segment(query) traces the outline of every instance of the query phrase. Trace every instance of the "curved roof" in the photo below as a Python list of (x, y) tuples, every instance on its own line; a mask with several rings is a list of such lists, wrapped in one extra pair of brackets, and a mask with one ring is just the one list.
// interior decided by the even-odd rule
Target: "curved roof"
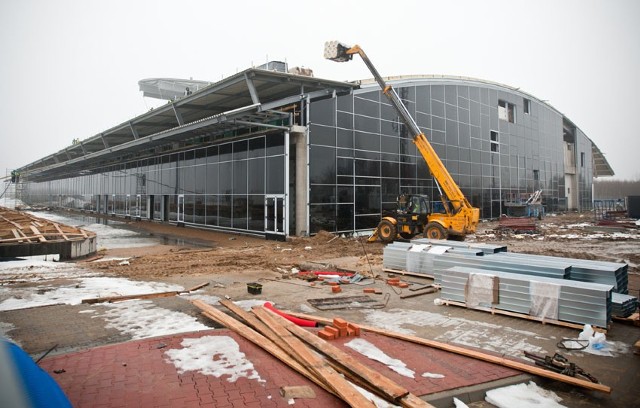
[[(422, 75), (405, 75), (384, 77), (384, 80), (392, 84), (403, 83), (422, 82), (427, 81), (431, 82), (454, 83), (458, 83), (463, 82), (468, 84), (471, 83), (478, 85), (504, 89), (518, 93), (545, 106), (554, 111), (573, 124), (573, 122), (557, 109), (546, 101), (540, 99), (516, 87), (492, 81), (470, 77), (447, 75), (434, 75), (424, 74)], [(613, 169), (608, 162), (604, 154), (590, 138), (585, 135), (592, 145), (593, 167), (593, 177), (599, 177), (612, 176), (615, 174)], [(373, 77), (356, 82), (363, 88), (375, 87), (377, 84)]]

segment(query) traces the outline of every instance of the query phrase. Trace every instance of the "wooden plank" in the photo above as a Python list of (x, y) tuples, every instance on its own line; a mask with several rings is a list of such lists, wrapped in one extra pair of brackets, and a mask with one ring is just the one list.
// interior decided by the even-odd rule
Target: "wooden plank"
[(299, 398), (316, 398), (316, 395), (312, 388), (308, 386), (281, 386), (280, 389), (280, 395), (284, 398), (288, 400), (294, 398), (292, 399)]
[[(416, 336), (393, 332), (371, 326), (361, 325), (359, 323), (360, 329), (383, 335), (446, 351), (503, 366), (517, 370), (567, 383), (573, 385), (610, 394), (612, 389), (605, 385), (595, 383), (577, 378), (553, 372), (525, 363), (469, 349), (462, 347), (421, 338)], [(286, 313), (297, 317), (314, 321), (325, 324), (332, 324), (332, 319), (329, 319), (317, 316), (287, 311)]]
[(63, 238), (66, 241), (70, 240), (69, 239), (65, 234), (60, 228), (58, 224), (54, 223), (53, 224), (54, 227)]
[[(309, 344), (319, 351), (326, 355), (344, 369), (352, 373), (360, 379), (362, 383), (370, 385), (386, 398), (397, 402), (403, 397), (409, 394), (408, 390), (380, 373), (366, 366), (352, 356), (315, 335), (289, 321), (277, 315), (272, 313), (276, 321), (297, 337)], [(432, 407), (431, 405), (419, 399), (422, 403), (418, 405), (410, 405), (414, 407)], [(259, 308), (253, 308), (254, 313)]]
[(438, 288), (434, 287), (429, 287), (422, 290), (400, 295), (400, 298), (403, 299), (429, 294), (434, 293), (438, 291)]
[(122, 296), (104, 297), (84, 299), (80, 302), (84, 304), (89, 304), (102, 303), (109, 302), (107, 303), (137, 299), (145, 299), (167, 297), (176, 296), (181, 292), (175, 291), (169, 291), (167, 292), (163, 292), (142, 294), (128, 295)]
[[(291, 354), (288, 345), (272, 330), (255, 316), (255, 315), (248, 312), (229, 300), (224, 299), (219, 301), (219, 303), (241, 318), (252, 328), (270, 340), (288, 354)], [(291, 356), (294, 358), (297, 356)]]
[[(24, 242), (24, 240), (18, 232), (19, 231), (15, 229), (11, 229), (12, 232), (15, 238), (18, 239), (18, 242)], [(3, 239), (2, 241), (4, 241)]]
[(289, 366), (330, 393), (335, 395), (335, 392), (326, 384), (320, 380), (308, 369), (293, 359), (275, 344), (259, 333), (201, 300), (195, 300), (190, 302), (203, 311), (203, 314), (209, 318), (226, 327), (263, 349)]
[(8, 219), (5, 217), (1, 215), (0, 214), (0, 218), (14, 226), (16, 228), (20, 230), (24, 229), (23, 228), (21, 225), (13, 221)]
[[(584, 328), (584, 324), (579, 324), (529, 315), (521, 313), (514, 312), (493, 308), (479, 307), (469, 307), (463, 302), (442, 299), (443, 304), (457, 306), (485, 312), (519, 318), (532, 321), (536, 321), (545, 324), (549, 324), (581, 330)], [(600, 332), (607, 333), (607, 328), (602, 328), (592, 325), (596, 331)]]
[(397, 274), (411, 276), (420, 277), (430, 279), (434, 279), (434, 276), (432, 275), (423, 274), (410, 272), (402, 270), (400, 270), (384, 268), (382, 272)]
[(333, 388), (343, 401), (353, 407), (375, 407), (375, 404), (362, 395), (358, 390), (336, 371), (325, 361), (308, 347), (300, 340), (292, 334), (282, 325), (276, 319), (276, 315), (263, 308), (254, 308), (253, 313), (280, 336), (308, 367)]
[(31, 225), (30, 228), (34, 234), (37, 239), (41, 242), (46, 242), (47, 240), (35, 226)]
[(209, 285), (209, 282), (205, 282), (188, 289), (187, 288), (187, 292), (192, 292), (207, 286)]

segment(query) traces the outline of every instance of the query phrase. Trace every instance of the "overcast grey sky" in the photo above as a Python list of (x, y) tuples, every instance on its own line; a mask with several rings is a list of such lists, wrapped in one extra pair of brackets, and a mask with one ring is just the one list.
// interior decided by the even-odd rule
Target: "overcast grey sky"
[(70, 145), (74, 138), (84, 139), (145, 112), (159, 102), (143, 97), (136, 82), (149, 77), (189, 78), (213, 81), (269, 60), (286, 60), (290, 66), (312, 67), (316, 76), (336, 80), (355, 80), (371, 77), (363, 63), (337, 64), (322, 59), (323, 42), (334, 39), (362, 46), (384, 76), (410, 74), (442, 74), (475, 77), (514, 86), (554, 105), (587, 134), (605, 154), (619, 179), (640, 179), (640, 136), (635, 121), (640, 91), (640, 1), (545, 1), (298, 1), (208, 1), (0, 0), (0, 171), (17, 168)]

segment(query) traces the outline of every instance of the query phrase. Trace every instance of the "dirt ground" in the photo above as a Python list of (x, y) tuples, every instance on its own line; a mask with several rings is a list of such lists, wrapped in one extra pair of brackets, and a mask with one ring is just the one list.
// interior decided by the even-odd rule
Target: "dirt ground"
[[(366, 243), (366, 237), (344, 237), (322, 232), (312, 237), (292, 237), (287, 242), (269, 241), (256, 237), (189, 228), (177, 228), (170, 225), (145, 222), (131, 222), (128, 227), (153, 235), (180, 237), (199, 244), (199, 247), (161, 245), (143, 248), (115, 249), (103, 251), (102, 255), (117, 257), (131, 257), (130, 264), (125, 267), (119, 266), (119, 261), (87, 263), (86, 267), (102, 272), (107, 272), (130, 278), (185, 276), (198, 276), (224, 274), (239, 275), (260, 272), (262, 277), (275, 278), (287, 278), (293, 268), (313, 269), (332, 268), (330, 264), (316, 261), (347, 257), (357, 257), (348, 268), (367, 276), (377, 275), (381, 272), (383, 243)], [(497, 231), (498, 221), (481, 222), (476, 234), (467, 238), (469, 242), (499, 243), (507, 246), (508, 251), (553, 256), (628, 263), (629, 267), (629, 293), (636, 295), (640, 292), (640, 229), (614, 229), (597, 226), (589, 213), (567, 213), (548, 216), (538, 222), (538, 234), (517, 234)]]
[[(383, 279), (377, 279), (368, 284), (384, 291), (377, 300), (385, 306), (375, 310), (359, 308), (323, 311), (311, 309), (308, 300), (333, 296), (324, 285), (312, 286), (307, 282), (295, 278), (292, 269), (341, 269), (358, 271), (366, 276), (388, 277), (382, 270), (383, 243), (366, 243), (366, 237), (344, 237), (322, 232), (312, 237), (292, 238), (286, 242), (268, 241), (261, 238), (147, 222), (130, 221), (125, 227), (172, 244), (102, 250), (95, 258), (77, 261), (81, 267), (105, 276), (117, 276), (142, 281), (152, 281), (176, 284), (188, 288), (207, 281), (210, 285), (197, 292), (203, 295), (236, 300), (267, 299), (283, 309), (330, 317), (340, 316), (350, 321), (374, 325), (373, 317), (391, 324), (400, 316), (410, 316), (416, 322), (399, 324), (397, 329), (409, 329), (419, 337), (476, 347), (490, 346), (487, 350), (502, 353), (519, 349), (522, 344), (530, 350), (553, 354), (559, 339), (576, 337), (579, 330), (456, 307), (438, 306), (434, 302), (439, 293), (401, 299), (402, 292), (385, 284)], [(590, 214), (567, 213), (548, 216), (538, 222), (539, 232), (534, 234), (497, 233), (498, 221), (482, 222), (476, 234), (468, 237), (467, 241), (505, 244), (509, 251), (607, 261), (626, 262), (629, 266), (629, 293), (637, 296), (640, 289), (640, 229), (598, 228)], [(9, 335), (20, 343), (26, 351), (34, 356), (40, 355), (54, 344), (59, 345), (51, 355), (132, 340), (130, 336), (108, 326), (103, 317), (87, 314), (87, 305), (58, 305), (0, 312), (0, 321), (10, 325)], [(557, 393), (567, 407), (628, 407), (638, 403), (634, 387), (640, 379), (640, 359), (634, 355), (632, 346), (640, 336), (638, 327), (616, 323), (606, 338), (616, 344), (614, 358), (575, 352), (568, 353), (572, 360), (613, 388), (614, 392), (611, 396), (585, 391), (560, 383), (537, 378), (538, 384)], [(184, 296), (152, 299), (153, 304), (164, 309), (184, 313), (211, 327), (211, 323)], [(258, 297), (247, 293), (247, 282), (263, 283), (262, 295)], [(362, 285), (344, 285), (343, 296), (362, 295)], [(429, 284), (432, 280), (415, 277), (405, 277), (410, 283)], [(11, 289), (39, 284), (0, 282)], [(452, 406), (450, 396), (442, 396), (442, 403), (435, 406)], [(103, 315), (106, 306), (95, 305), (94, 313)], [(479, 402), (472, 407), (490, 407), (487, 403)], [(482, 401), (483, 393), (469, 401)], [(100, 256), (100, 262), (92, 262)]]

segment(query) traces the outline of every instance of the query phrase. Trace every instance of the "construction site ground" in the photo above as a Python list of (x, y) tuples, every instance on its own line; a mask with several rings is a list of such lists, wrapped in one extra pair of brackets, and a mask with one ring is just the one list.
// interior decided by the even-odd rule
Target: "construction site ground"
[[(562, 398), (562, 404), (569, 407), (637, 407), (639, 394), (636, 387), (640, 380), (640, 356), (634, 355), (634, 343), (640, 339), (640, 327), (614, 322), (607, 333), (611, 357), (558, 349), (556, 344), (564, 338), (577, 338), (580, 330), (452, 306), (435, 305), (438, 292), (404, 299), (400, 298), (411, 291), (386, 285), (382, 264), (383, 243), (366, 244), (366, 238), (339, 237), (323, 232), (307, 238), (292, 238), (286, 242), (268, 241), (261, 238), (147, 222), (130, 221), (118, 227), (155, 241), (153, 245), (110, 248), (99, 252), (100, 259), (79, 260), (75, 265), (91, 275), (190, 287), (206, 282), (210, 284), (190, 295), (144, 300), (144, 307), (156, 307), (194, 317), (199, 324), (216, 329), (143, 338), (135, 336), (135, 326), (145, 326), (145, 321), (131, 322), (132, 330), (124, 331), (110, 323), (109, 316), (120, 311), (101, 304), (70, 304), (63, 301), (38, 307), (2, 308), (3, 302), (63, 287), (74, 281), (73, 275), (47, 280), (45, 287), (39, 277), (44, 271), (34, 269), (32, 274), (0, 274), (0, 331), (36, 358), (56, 346), (40, 364), (59, 382), (75, 406), (285, 406), (289, 403), (277, 393), (277, 387), (309, 383), (255, 346), (202, 316), (189, 299), (270, 301), (280, 309), (328, 317), (341, 317), (352, 322), (381, 327), (447, 343), (461, 345), (519, 359), (525, 350), (543, 354), (561, 353), (613, 389), (610, 396), (442, 352), (425, 352), (404, 344), (393, 356), (415, 367), (417, 379), (412, 384), (420, 396), (438, 406), (453, 406), (452, 395), (480, 408), (493, 406), (482, 401), (486, 390), (531, 379)], [(483, 222), (469, 241), (505, 244), (510, 251), (588, 259), (625, 262), (629, 264), (629, 293), (637, 297), (640, 286), (640, 235), (637, 230), (595, 227), (591, 213), (551, 214), (538, 222), (539, 234), (496, 233), (497, 222)], [(180, 345), (184, 338), (222, 335), (232, 336), (267, 383), (256, 383), (242, 378), (233, 383), (188, 371), (186, 375), (168, 364), (164, 351)], [(328, 286), (295, 278), (298, 269), (349, 270), (375, 278), (362, 284), (342, 284), (342, 293), (334, 295)], [(315, 310), (307, 300), (362, 295), (366, 287), (382, 289), (382, 295), (367, 295), (376, 299), (379, 308), (363, 308), (356, 302), (334, 310)], [(313, 407), (340, 406), (344, 403), (316, 388), (316, 399), (296, 399), (294, 404)], [(398, 343), (374, 334), (364, 335), (382, 350), (394, 350)], [(408, 283), (429, 284), (432, 280), (413, 276), (403, 276)], [(261, 283), (261, 294), (248, 294), (247, 283)], [(420, 377), (423, 372), (443, 374), (443, 378)], [(397, 374), (394, 379), (405, 381)]]

